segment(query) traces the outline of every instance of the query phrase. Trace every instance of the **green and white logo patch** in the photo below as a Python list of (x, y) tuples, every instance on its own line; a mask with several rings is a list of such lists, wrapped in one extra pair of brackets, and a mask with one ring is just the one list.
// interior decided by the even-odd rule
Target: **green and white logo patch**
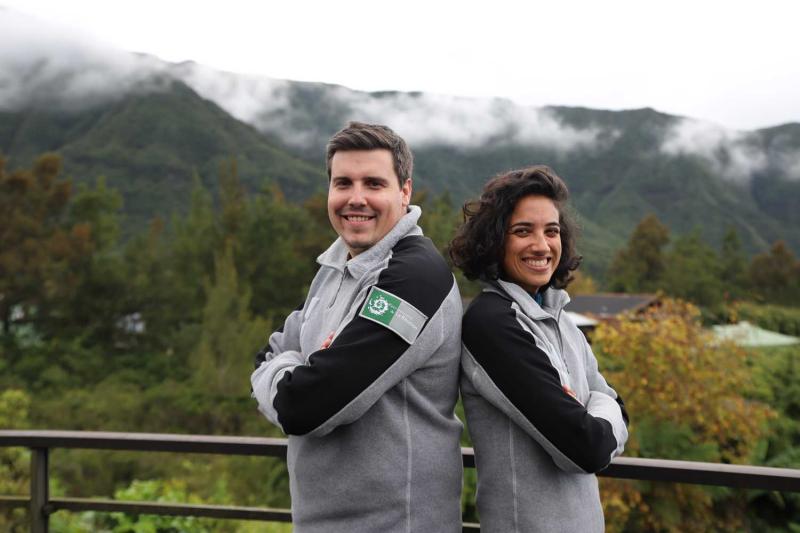
[(380, 324), (394, 332), (410, 344), (414, 342), (424, 326), (427, 316), (421, 312), (412, 305), (398, 297), (388, 292), (373, 286), (361, 311), (359, 316)]

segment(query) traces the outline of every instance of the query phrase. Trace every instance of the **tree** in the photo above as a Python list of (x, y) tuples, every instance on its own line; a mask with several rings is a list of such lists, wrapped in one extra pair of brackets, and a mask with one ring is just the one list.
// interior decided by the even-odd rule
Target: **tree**
[[(228, 244), (215, 258), (215, 280), (205, 282), (207, 296), (200, 333), (200, 340), (190, 359), (193, 372), (192, 379), (198, 390), (202, 390), (205, 398), (216, 404), (235, 398), (244, 398), (248, 400), (247, 376), (252, 372), (255, 353), (264, 344), (269, 331), (269, 321), (252, 316), (249, 309), (250, 290), (241, 286), (233, 259), (232, 245)], [(233, 420), (239, 417), (220, 417), (212, 422), (215, 430), (223, 426), (231, 433), (239, 432), (238, 424)]]
[[(29, 483), (30, 461), (28, 449), (20, 448), (0, 448), (0, 495), (23, 495), (29, 492)], [(9, 429), (22, 429), (27, 426), (30, 401), (29, 396), (21, 390), (10, 389), (0, 392), (0, 428)], [(24, 510), (16, 509), (3, 509), (0, 513), (0, 531), (18, 532), (27, 531), (28, 525)]]
[(221, 227), (225, 240), (231, 240), (236, 241), (240, 235), (245, 222), (246, 210), (245, 192), (238, 177), (238, 167), (235, 159), (231, 159), (226, 166), (221, 164), (219, 178), (219, 184), (221, 211)]
[(0, 157), (0, 210), (3, 214), (3, 223), (0, 227), (0, 319), (5, 333), (9, 333), (13, 324), (24, 321), (44, 323), (50, 318), (49, 309), (54, 300), (69, 298), (77, 288), (80, 280), (78, 273), (80, 266), (92, 252), (91, 229), (88, 223), (71, 223), (65, 218), (71, 193), (70, 182), (58, 179), (61, 168), (61, 158), (55, 154), (45, 154), (38, 159), (31, 170), (19, 170), (9, 173), (5, 169), (5, 160)]
[(644, 218), (637, 226), (631, 236), (626, 247), (619, 251), (614, 258), (607, 277), (612, 290), (627, 292), (644, 292), (653, 291), (658, 288), (665, 267), (664, 248), (669, 241), (669, 229), (659, 221), (656, 216), (651, 214)]
[(447, 249), (460, 223), (460, 211), (454, 208), (449, 194), (445, 192), (438, 196), (433, 196), (428, 191), (424, 190), (415, 194), (412, 203), (422, 207), (422, 215), (418, 224), (423, 228), (425, 235), (433, 241), (439, 251), (447, 258)]
[(747, 284), (747, 264), (745, 255), (742, 249), (740, 238), (734, 227), (730, 225), (723, 238), (720, 254), (720, 279), (723, 283), (725, 292), (729, 299), (738, 299), (742, 297), (746, 294)]
[(322, 227), (305, 208), (288, 203), (277, 185), (272, 185), (250, 201), (247, 207), (246, 218), (239, 245), (236, 250), (236, 264), (242, 278), (252, 289), (251, 309), (256, 314), (271, 319), (281, 319), (304, 300), (307, 285), (312, 278), (317, 267), (316, 258), (331, 242), (330, 224), (326, 221)]
[[(767, 466), (800, 469), (800, 346), (790, 346), (757, 350), (753, 355), (756, 377), (763, 380), (764, 386), (763, 400), (779, 412), (779, 416), (771, 421), (771, 430), (764, 459)], [(773, 491), (757, 491), (753, 494), (751, 505), (754, 510), (757, 531), (787, 531), (800, 522), (800, 493), (781, 493)]]
[(119, 213), (123, 201), (117, 190), (107, 188), (103, 178), (99, 178), (93, 188), (82, 184), (69, 203), (67, 217), (70, 226), (88, 226), (92, 252), (81, 262), (73, 267), (78, 280), (76, 289), (71, 297), (54, 302), (51, 309), (52, 319), (43, 333), (53, 337), (82, 337), (87, 345), (104, 347), (110, 351), (119, 339), (119, 322), (129, 312), (126, 268), (118, 248), (119, 226)]
[(666, 293), (671, 296), (684, 299), (705, 307), (713, 307), (721, 304), (724, 288), (721, 281), (719, 260), (713, 249), (702, 241), (698, 231), (677, 238), (672, 247), (665, 256), (666, 263), (670, 266), (663, 271), (661, 284)]
[(592, 277), (587, 273), (579, 270), (574, 272), (574, 279), (569, 283), (568, 290), (570, 295), (591, 294), (597, 293), (597, 288), (596, 283)]
[(800, 305), (800, 264), (784, 241), (779, 241), (774, 244), (769, 252), (760, 254), (754, 257), (749, 268), (749, 277), (753, 291), (761, 298), (767, 302), (795, 306)]
[(173, 287), (175, 302), (185, 319), (199, 321), (201, 312), (205, 299), (205, 288), (200, 281), (209, 278), (213, 275), (215, 254), (222, 248), (223, 234), (214, 211), (212, 195), (203, 185), (199, 176), (195, 174), (189, 210), (184, 217), (173, 217), (174, 238), (169, 244), (169, 250), (164, 250), (164, 261), (174, 273), (174, 282)]
[[(677, 300), (664, 299), (660, 307), (650, 309), (643, 315), (600, 325), (593, 334), (593, 347), (605, 376), (623, 398), (631, 417), (630, 435), (625, 454), (629, 456), (749, 464), (756, 461), (765, 441), (768, 420), (775, 415), (770, 408), (752, 399), (752, 380), (746, 352), (733, 344), (717, 344), (700, 324), (698, 308)], [(609, 531), (679, 531), (683, 532), (740, 529), (745, 519), (744, 505), (728, 492), (681, 484), (655, 484), (603, 479), (602, 484)]]

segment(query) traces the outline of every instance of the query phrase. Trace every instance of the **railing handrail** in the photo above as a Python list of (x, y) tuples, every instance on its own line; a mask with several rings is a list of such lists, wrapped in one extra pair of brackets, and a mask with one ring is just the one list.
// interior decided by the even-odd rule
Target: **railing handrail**
[[(279, 510), (238, 507), (115, 501), (92, 499), (49, 498), (48, 483), (48, 453), (50, 449), (63, 448), (126, 451), (194, 453), (267, 456), (285, 459), (288, 440), (280, 438), (148, 433), (45, 430), (0, 430), (0, 447), (26, 447), (32, 450), (32, 478), (30, 499), (22, 500), (15, 496), (0, 498), (0, 506), (31, 505), (32, 531), (47, 531), (47, 515), (57, 510), (113, 510), (172, 515), (176, 514), (225, 518), (244, 518), (285, 521), (291, 520), (288, 510)], [(612, 460), (611, 464), (597, 475), (615, 478), (724, 486), (740, 488), (800, 492), (800, 469), (781, 468), (674, 460), (621, 457)], [(462, 447), (463, 466), (470, 468), (476, 466), (473, 448)], [(464, 531), (479, 531), (477, 524), (464, 524)]]
[[(0, 430), (0, 447), (16, 446), (32, 448), (51, 448), (97, 449), (127, 451), (198, 453), (237, 455), (253, 455), (286, 458), (287, 439), (281, 438), (152, 433), (45, 430)], [(602, 476), (629, 479), (717, 485), (733, 487), (791, 491), (800, 491), (800, 469), (796, 469), (659, 459), (619, 457), (612, 460), (611, 465), (598, 474)], [(472, 448), (462, 447), (462, 455), (464, 467), (474, 467), (474, 453)]]

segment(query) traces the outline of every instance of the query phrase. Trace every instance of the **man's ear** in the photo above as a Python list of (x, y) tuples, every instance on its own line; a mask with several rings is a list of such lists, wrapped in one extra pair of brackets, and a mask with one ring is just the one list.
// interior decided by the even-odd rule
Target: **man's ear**
[(405, 182), (401, 188), (401, 190), (403, 197), (403, 207), (407, 208), (410, 203), (411, 199), (413, 188), (412, 178), (408, 178)]

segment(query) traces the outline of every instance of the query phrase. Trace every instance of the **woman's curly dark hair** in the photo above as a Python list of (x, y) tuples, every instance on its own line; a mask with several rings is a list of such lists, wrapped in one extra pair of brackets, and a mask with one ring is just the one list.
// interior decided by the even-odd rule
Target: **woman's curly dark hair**
[(503, 275), (502, 269), (505, 241), (509, 220), (518, 201), (528, 195), (538, 195), (550, 198), (558, 209), (562, 250), (560, 260), (550, 281), (545, 287), (565, 288), (573, 278), (571, 272), (577, 269), (582, 259), (576, 252), (577, 225), (566, 210), (566, 204), (569, 197), (567, 186), (553, 170), (542, 164), (500, 174), (489, 180), (485, 185), (479, 200), (465, 203), (463, 208), (464, 220), (450, 244), (449, 254), (454, 264), (462, 270), (468, 279), (495, 280)]

